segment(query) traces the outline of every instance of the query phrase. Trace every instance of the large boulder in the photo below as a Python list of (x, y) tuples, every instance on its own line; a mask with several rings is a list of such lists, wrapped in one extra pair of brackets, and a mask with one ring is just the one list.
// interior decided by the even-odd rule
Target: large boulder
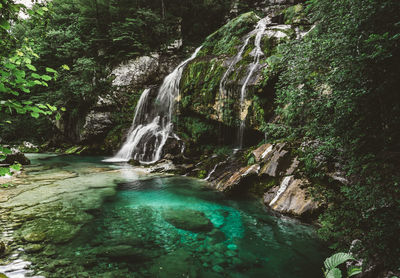
[(83, 141), (94, 140), (99, 137), (105, 136), (106, 133), (111, 129), (113, 124), (111, 116), (111, 112), (100, 112), (92, 111), (85, 117), (85, 122), (82, 129), (81, 136), (81, 140)]
[(280, 186), (273, 188), (264, 194), (264, 203), (268, 206), (275, 211), (286, 214), (297, 216), (302, 216), (311, 215), (320, 207), (320, 203), (316, 202), (310, 197), (305, 188), (303, 188), (306, 182), (304, 180), (296, 179), (292, 176), (288, 176), (283, 178)]
[(159, 66), (159, 62), (160, 56), (157, 54), (149, 56), (143, 56), (123, 63), (119, 65), (113, 70), (111, 74), (114, 78), (112, 85), (118, 87), (122, 87), (129, 86), (133, 84), (144, 84), (148, 82), (152, 83), (149, 79), (154, 78), (154, 74), (156, 73)]

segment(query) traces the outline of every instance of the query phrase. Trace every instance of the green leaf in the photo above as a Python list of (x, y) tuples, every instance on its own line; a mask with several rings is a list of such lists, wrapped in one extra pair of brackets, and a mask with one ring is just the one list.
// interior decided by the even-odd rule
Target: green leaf
[(46, 104), (48, 108), (52, 111), (56, 111), (57, 109), (57, 107), (55, 106), (49, 105), (51, 104)]
[(46, 68), (46, 72), (53, 73), (57, 73), (57, 71), (51, 68), (47, 67)]
[(10, 27), (10, 23), (6, 20), (2, 18), (0, 20), (0, 27), (5, 30), (9, 30), (11, 26)]
[(53, 78), (48, 75), (43, 75), (41, 76), (42, 80), (49, 81)]
[(39, 117), (39, 113), (35, 112), (32, 112), (31, 115), (33, 118), (38, 118)]
[(332, 269), (345, 262), (348, 260), (355, 260), (353, 256), (347, 253), (337, 253), (333, 255), (325, 260), (324, 263), (325, 267), (327, 270)]
[(36, 79), (38, 79), (42, 77), (40, 75), (36, 73), (32, 73), (31, 76)]
[(10, 63), (6, 63), (4, 66), (9, 69), (14, 70), (12, 69), (16, 69), (16, 66), (14, 64)]
[(56, 115), (56, 119), (57, 121), (61, 119), (61, 117), (60, 113), (57, 113)]
[(326, 278), (342, 278), (342, 274), (340, 270), (341, 269), (335, 268), (332, 269), (327, 273)]
[(21, 164), (13, 164), (15, 165), (11, 165), (10, 168), (16, 171), (20, 171), (21, 169)]
[(36, 12), (38, 14), (41, 16), (43, 16), (44, 15), (44, 11), (41, 9), (37, 9)]
[(62, 68), (65, 70), (69, 71), (70, 69), (70, 67), (69, 66), (64, 64), (63, 66), (62, 64)]
[(37, 71), (36, 67), (34, 67), (34, 66), (30, 64), (26, 64), (26, 67), (31, 70), (33, 71)]
[(351, 268), (350, 266), (347, 272), (347, 277), (349, 277), (362, 273), (362, 268), (360, 267), (355, 266), (351, 266)]
[(4, 147), (0, 147), (0, 152), (3, 154), (10, 154), (13, 152), (9, 149)]
[(7, 167), (0, 167), (0, 176), (4, 176), (8, 174), (12, 174), (10, 172), (10, 169)]

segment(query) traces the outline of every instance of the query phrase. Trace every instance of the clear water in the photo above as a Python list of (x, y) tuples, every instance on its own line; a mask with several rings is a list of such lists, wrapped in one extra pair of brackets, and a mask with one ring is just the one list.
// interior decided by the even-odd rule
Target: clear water
[[(43, 276), (48, 277), (73, 277), (271, 277), (305, 278), (321, 277), (321, 267), (326, 254), (326, 248), (317, 240), (312, 227), (287, 218), (279, 218), (270, 214), (261, 203), (251, 198), (229, 199), (224, 195), (209, 188), (206, 182), (178, 176), (168, 177), (146, 176), (134, 174), (130, 175), (125, 174), (113, 181), (118, 184), (116, 194), (107, 198), (100, 208), (90, 212), (94, 216), (81, 230), (73, 240), (63, 244), (59, 244), (51, 254), (40, 253), (31, 256), (31, 260)], [(80, 173), (80, 177), (85, 176), (85, 168), (96, 166), (118, 168), (124, 167), (133, 172), (128, 166), (100, 164), (101, 158), (67, 156), (50, 158), (41, 163), (51, 164)], [(37, 163), (40, 159), (36, 157), (32, 162)], [(83, 182), (78, 176), (75, 182)]]

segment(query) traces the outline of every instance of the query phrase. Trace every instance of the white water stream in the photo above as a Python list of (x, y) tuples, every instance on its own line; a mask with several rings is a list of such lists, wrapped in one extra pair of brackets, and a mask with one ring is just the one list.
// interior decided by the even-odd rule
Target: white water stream
[(259, 66), (260, 58), (265, 55), (261, 47), (261, 41), (266, 29), (267, 25), (271, 23), (269, 16), (260, 20), (257, 25), (254, 31), (256, 34), (254, 45), (255, 47), (252, 54), (254, 59), (249, 72), (241, 88), (240, 109), (240, 119), (241, 121), (238, 133), (238, 144), (237, 144), (240, 149), (243, 147), (243, 139), (245, 127), (245, 121), (247, 116), (247, 112), (248, 107), (247, 107), (245, 102), (247, 94), (247, 87), (254, 73)]
[(238, 133), (237, 145), (240, 150), (243, 146), (243, 137), (245, 126), (245, 119), (247, 115), (247, 109), (245, 103), (247, 92), (247, 87), (254, 73), (259, 66), (260, 59), (264, 54), (261, 47), (261, 42), (262, 38), (265, 33), (267, 25), (271, 23), (271, 19), (268, 17), (262, 19), (257, 23), (256, 28), (246, 35), (242, 45), (234, 58), (228, 67), (221, 80), (219, 86), (219, 104), (217, 108), (220, 112), (220, 120), (223, 121), (224, 99), (228, 99), (228, 95), (226, 87), (227, 81), (228, 78), (233, 71), (238, 62), (242, 60), (243, 53), (248, 45), (251, 38), (255, 35), (255, 39), (254, 44), (255, 48), (251, 54), (254, 58), (253, 62), (248, 73), (244, 82), (241, 88), (240, 107), (240, 118), (241, 122), (240, 127)]
[(115, 156), (103, 161), (110, 162), (126, 162), (133, 158), (143, 163), (152, 163), (158, 161), (161, 157), (163, 148), (167, 141), (173, 130), (172, 118), (175, 108), (175, 104), (179, 94), (179, 86), (184, 67), (196, 57), (201, 48), (200, 46), (192, 55), (192, 56), (177, 66), (174, 71), (165, 78), (154, 101), (150, 96), (151, 90), (147, 89), (143, 92), (137, 105), (133, 122), (126, 140), (121, 148)]

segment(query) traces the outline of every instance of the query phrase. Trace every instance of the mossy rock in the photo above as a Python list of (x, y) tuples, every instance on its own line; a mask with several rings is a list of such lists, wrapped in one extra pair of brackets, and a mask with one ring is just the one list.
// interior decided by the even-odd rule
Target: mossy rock
[(254, 12), (250, 12), (243, 14), (232, 20), (215, 32), (208, 37), (207, 38), (204, 44), (204, 48), (199, 55), (221, 55), (225, 54), (232, 55), (236, 52), (236, 48), (241, 42), (242, 37), (253, 29), (255, 25), (260, 19)]

